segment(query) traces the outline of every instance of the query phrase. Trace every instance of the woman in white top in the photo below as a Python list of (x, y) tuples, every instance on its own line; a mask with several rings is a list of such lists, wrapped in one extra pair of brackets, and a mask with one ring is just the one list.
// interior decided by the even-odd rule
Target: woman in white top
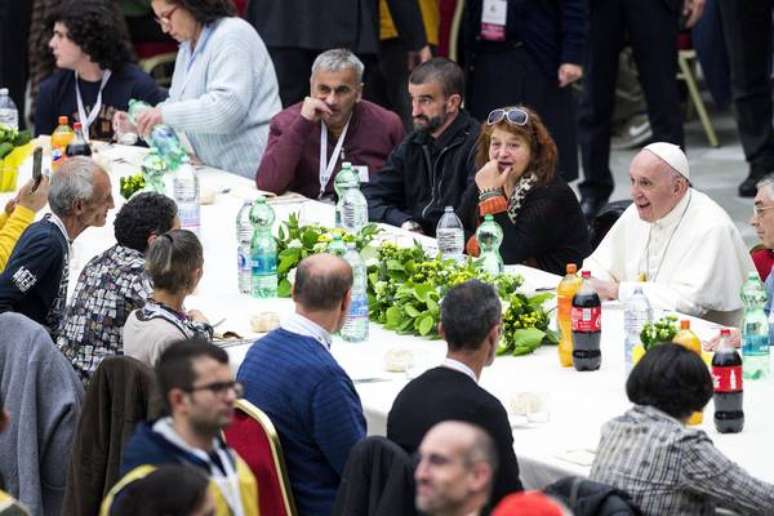
[(172, 230), (157, 237), (148, 249), (145, 267), (152, 280), (154, 288), (145, 305), (130, 314), (123, 329), (122, 336), (124, 354), (135, 358), (153, 367), (162, 352), (173, 343), (199, 335), (212, 339), (212, 328), (203, 314), (196, 310), (184, 311), (184, 299), (194, 291), (203, 274), (203, 253), (201, 244), (195, 234), (187, 230)]
[(281, 108), (275, 71), (266, 47), (258, 34), (250, 24), (237, 16), (231, 0), (151, 0), (151, 6), (162, 29), (180, 43), (168, 100), (139, 115), (137, 131), (145, 136), (155, 124), (164, 123), (186, 135), (199, 159), (208, 165), (253, 179), (267, 144), (270, 120)]

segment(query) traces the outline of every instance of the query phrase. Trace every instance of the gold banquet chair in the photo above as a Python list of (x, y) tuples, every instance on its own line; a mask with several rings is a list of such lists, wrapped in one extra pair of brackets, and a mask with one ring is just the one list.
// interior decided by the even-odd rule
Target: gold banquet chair
[(235, 450), (247, 464), (255, 476), (259, 490), (259, 507), (261, 516), (296, 516), (297, 513), (283, 456), (279, 437), (273, 424), (265, 413), (244, 398), (236, 401), (234, 420), (224, 431), (225, 439), (228, 445)]

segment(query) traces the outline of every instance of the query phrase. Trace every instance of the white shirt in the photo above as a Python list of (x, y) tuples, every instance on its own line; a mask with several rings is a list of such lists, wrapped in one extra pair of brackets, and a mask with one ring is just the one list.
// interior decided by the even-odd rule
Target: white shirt
[(470, 367), (463, 363), (454, 359), (447, 357), (441, 365), (444, 367), (455, 370), (464, 374), (470, 377), (478, 384), (478, 379), (475, 374), (475, 373)]
[[(599, 279), (619, 282), (619, 298), (625, 301), (639, 284), (654, 307), (702, 317), (725, 324), (737, 324), (742, 305), (739, 296), (739, 292), (748, 272), (755, 269), (751, 258), (738, 230), (725, 211), (702, 192), (690, 189), (688, 194), (665, 216), (654, 224), (641, 220), (634, 205), (629, 206), (610, 230), (597, 249), (584, 261), (583, 268)], [(647, 282), (639, 283), (641, 273), (646, 273)]]
[(316, 340), (328, 350), (330, 350), (332, 342), (332, 338), (329, 332), (316, 323), (305, 317), (295, 312), (280, 324), (281, 328), (292, 333), (314, 338)]

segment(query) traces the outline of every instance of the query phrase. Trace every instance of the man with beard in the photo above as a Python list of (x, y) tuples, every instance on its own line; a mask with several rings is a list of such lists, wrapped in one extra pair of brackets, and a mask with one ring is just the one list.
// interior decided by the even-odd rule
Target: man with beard
[(457, 64), (445, 58), (434, 58), (416, 67), (409, 78), (408, 92), (411, 98), (413, 120), (415, 129), (390, 155), (385, 166), (363, 189), (368, 201), (369, 220), (388, 223), (406, 229), (434, 236), (436, 225), (446, 206), (458, 207), (465, 189), (473, 183), (475, 145), (480, 129), (479, 123), (460, 107), (464, 94), (464, 73)]
[(289, 190), (314, 198), (332, 196), (335, 176), (344, 161), (351, 162), (360, 176), (361, 182), (367, 182), (371, 174), (382, 168), (389, 154), (405, 136), (401, 121), (396, 114), (362, 99), (364, 64), (348, 49), (331, 49), (319, 55), (312, 66), (309, 95), (304, 100), (280, 112), (272, 119), (268, 144), (256, 176), (257, 188), (281, 195)]
[(103, 512), (109, 515), (112, 502), (127, 493), (122, 490), (134, 481), (146, 476), (162, 464), (180, 464), (198, 468), (210, 477), (209, 491), (215, 501), (217, 516), (233, 515), (254, 516), (258, 514), (258, 494), (256, 481), (248, 466), (222, 439), (221, 432), (232, 421), (235, 401), (242, 395), (242, 386), (234, 380), (227, 353), (222, 349), (202, 339), (195, 338), (174, 343), (162, 353), (156, 366), (156, 384), (168, 415), (155, 421), (140, 423), (124, 450), (121, 467), (122, 479), (113, 487), (103, 503)]

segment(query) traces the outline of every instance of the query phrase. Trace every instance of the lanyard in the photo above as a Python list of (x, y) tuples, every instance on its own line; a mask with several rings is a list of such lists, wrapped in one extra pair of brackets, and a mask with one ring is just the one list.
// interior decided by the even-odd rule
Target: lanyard
[(349, 126), (350, 120), (348, 120), (342, 132), (339, 137), (329, 162), (327, 157), (328, 135), (327, 126), (321, 120), (320, 153), (319, 175), (320, 185), (320, 191), (319, 198), (323, 197), (327, 185), (342, 149), (343, 143)]
[(78, 82), (79, 76), (77, 70), (75, 73), (75, 87), (79, 119), (83, 129), (83, 135), (86, 142), (90, 141), (89, 132), (90, 126), (98, 116), (102, 106), (102, 93), (106, 85), (112, 74), (111, 70), (104, 70), (100, 86), (96, 100), (93, 107), (87, 117)]

